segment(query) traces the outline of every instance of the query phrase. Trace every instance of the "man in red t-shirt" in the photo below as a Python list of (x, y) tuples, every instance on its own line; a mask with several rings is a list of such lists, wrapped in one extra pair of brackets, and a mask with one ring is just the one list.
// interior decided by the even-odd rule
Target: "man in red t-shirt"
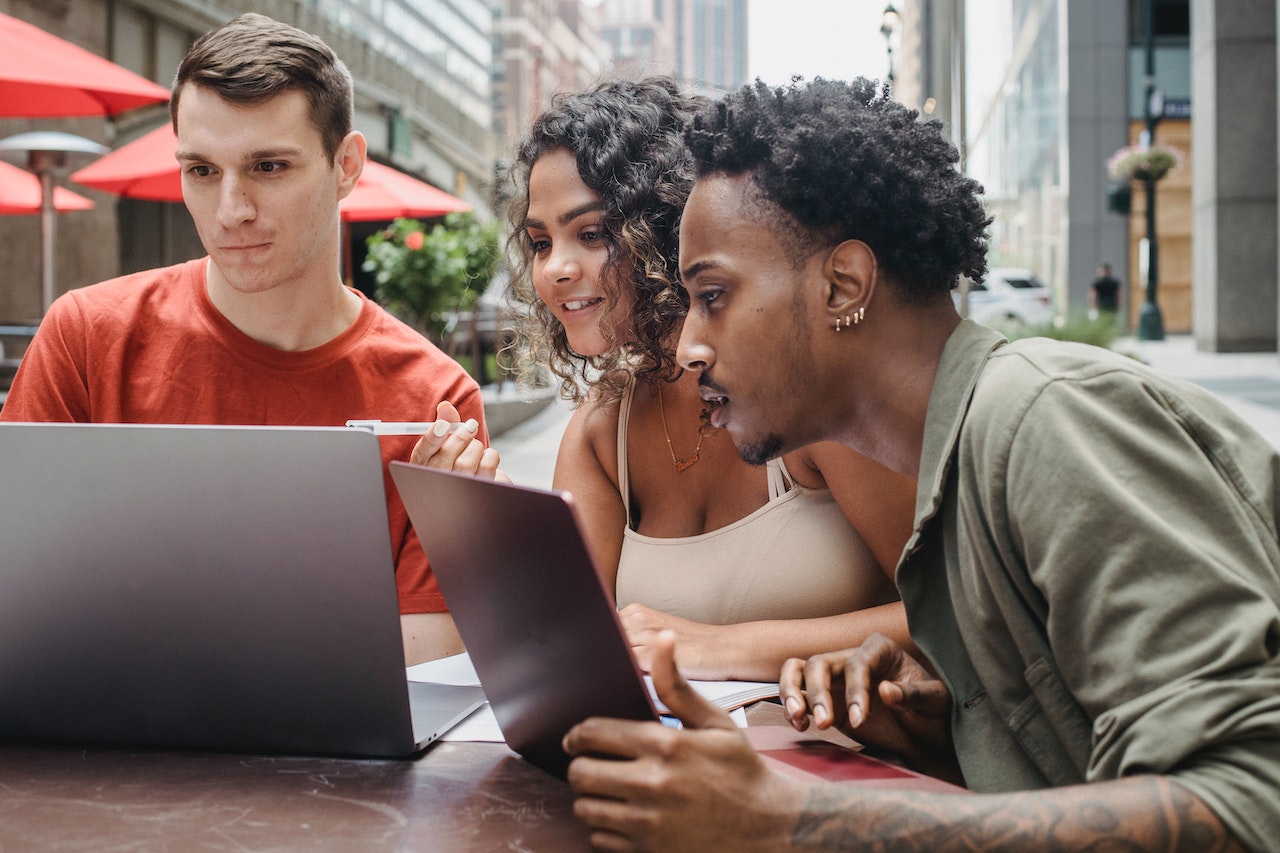
[[(441, 403), (447, 416), (473, 423), (450, 436), (425, 440), (440, 449), (432, 464), (441, 465), (487, 441), (479, 387), (455, 361), (340, 280), (339, 202), (357, 183), (367, 154), (364, 137), (352, 129), (352, 80), (346, 67), (320, 39), (260, 15), (245, 14), (198, 40), (179, 67), (169, 108), (178, 143), (184, 198), (208, 256), (164, 269), (147, 271), (69, 292), (55, 301), (22, 360), (0, 418), (15, 421), (343, 425), (349, 419), (428, 421)], [(407, 664), (461, 651), (460, 639), (385, 466), (391, 458), (408, 459), (417, 436), (380, 438)], [(483, 453), (480, 467), (496, 467), (496, 453)]]

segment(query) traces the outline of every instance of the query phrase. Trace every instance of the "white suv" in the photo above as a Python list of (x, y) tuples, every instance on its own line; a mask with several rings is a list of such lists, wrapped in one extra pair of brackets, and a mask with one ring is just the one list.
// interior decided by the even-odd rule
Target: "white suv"
[[(968, 317), (977, 322), (994, 327), (1017, 328), (1040, 326), (1052, 323), (1054, 319), (1051, 291), (1029, 270), (1020, 268), (992, 268), (982, 284), (970, 285), (968, 293)], [(961, 292), (959, 287), (952, 292), (956, 303), (960, 306)]]

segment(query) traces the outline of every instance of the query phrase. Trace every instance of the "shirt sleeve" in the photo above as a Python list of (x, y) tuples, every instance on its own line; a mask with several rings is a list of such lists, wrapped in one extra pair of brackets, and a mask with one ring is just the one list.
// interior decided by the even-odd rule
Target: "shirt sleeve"
[(1207, 393), (1118, 371), (1076, 380), (1052, 380), (1030, 401), (1010, 435), (1007, 453), (1007, 471), (993, 470), (986, 500), (1006, 509), (1009, 551), (1020, 554), (1045, 609), (1047, 639), (1066, 685), (1094, 722), (1087, 778), (1094, 781), (1144, 773), (1167, 774), (1202, 798), (1246, 846), (1263, 850), (1280, 836), (1280, 559), (1276, 525), (1276, 454), (1271, 447)]
[(485, 445), (490, 445), (490, 438), (486, 422), (481, 389), (472, 381), (468, 381), (457, 398), (452, 401), (458, 410), (463, 421), (472, 418), (476, 419), (480, 426), (477, 436)]
[(70, 295), (64, 295), (54, 302), (25, 351), (0, 414), (0, 420), (32, 422), (83, 422), (91, 419), (86, 371), (86, 359), (79, 307)]

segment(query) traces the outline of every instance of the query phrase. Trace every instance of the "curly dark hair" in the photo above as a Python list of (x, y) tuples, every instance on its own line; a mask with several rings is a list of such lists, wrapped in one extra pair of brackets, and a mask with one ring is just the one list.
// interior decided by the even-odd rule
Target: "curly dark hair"
[[(861, 77), (850, 83), (817, 78), (808, 83), (796, 78), (787, 87), (771, 88), (759, 80), (702, 109), (691, 124), (687, 135), (698, 178), (713, 174), (749, 175), (763, 212), (768, 205), (781, 211), (788, 226), (780, 236), (791, 260), (798, 266), (816, 250), (850, 238), (863, 241), (874, 252), (894, 291), (905, 304), (920, 304), (954, 288), (962, 274), (979, 283), (986, 275), (987, 228), (992, 221), (980, 203), (981, 185), (957, 171), (958, 151), (943, 135), (938, 120), (919, 121), (917, 112), (889, 99), (887, 90), (879, 91), (876, 83)], [(777, 228), (777, 216), (768, 220)]]
[[(517, 334), (528, 345), (526, 371), (546, 364), (560, 381), (561, 395), (576, 404), (589, 392), (603, 400), (617, 400), (632, 376), (647, 382), (672, 379), (680, 374), (670, 342), (688, 310), (688, 298), (678, 283), (678, 224), (693, 181), (692, 164), (684, 140), (684, 129), (701, 101), (682, 93), (674, 78), (658, 76), (635, 81), (617, 80), (602, 82), (583, 92), (558, 94), (521, 140), (507, 176), (507, 215), (512, 228), (507, 247), (514, 271), (509, 288), (513, 302), (526, 308)], [(531, 275), (533, 253), (524, 228), (529, 206), (529, 176), (533, 165), (542, 155), (563, 148), (575, 155), (579, 177), (602, 198), (602, 225), (609, 248), (601, 283), (608, 308), (616, 304), (624, 287), (635, 292), (630, 340), (613, 342), (610, 329), (602, 330), (613, 346), (601, 356), (585, 357), (571, 350), (564, 328), (536, 294)]]

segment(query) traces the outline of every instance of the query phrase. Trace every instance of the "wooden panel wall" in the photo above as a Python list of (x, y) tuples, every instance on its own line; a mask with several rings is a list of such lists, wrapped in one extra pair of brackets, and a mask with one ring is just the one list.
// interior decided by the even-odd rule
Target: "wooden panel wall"
[[(1156, 184), (1156, 226), (1158, 246), (1158, 267), (1157, 300), (1166, 333), (1190, 333), (1192, 328), (1192, 276), (1191, 123), (1188, 119), (1163, 120), (1156, 127), (1156, 140), (1180, 150), (1184, 158), (1181, 165)], [(1140, 268), (1140, 240), (1146, 236), (1146, 194), (1143, 184), (1135, 182), (1131, 184), (1133, 199), (1129, 223), (1130, 242), (1127, 286), (1130, 327), (1136, 327), (1141, 308), (1146, 298), (1146, 280)], [(1142, 122), (1134, 121), (1130, 128), (1130, 140), (1136, 143), (1143, 128)]]

